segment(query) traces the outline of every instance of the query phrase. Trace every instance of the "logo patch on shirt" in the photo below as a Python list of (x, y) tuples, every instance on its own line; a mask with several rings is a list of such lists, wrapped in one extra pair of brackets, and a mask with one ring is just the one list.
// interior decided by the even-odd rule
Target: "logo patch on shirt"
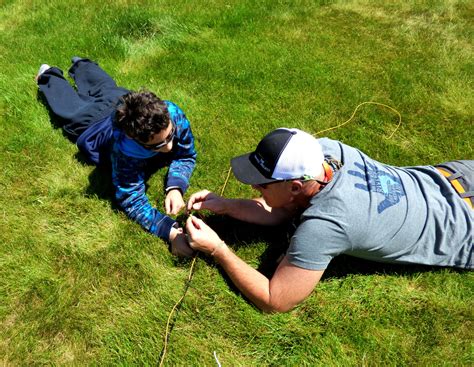
[(375, 192), (383, 195), (383, 199), (377, 206), (378, 213), (382, 213), (386, 209), (399, 203), (401, 197), (406, 196), (406, 194), (399, 178), (390, 174), (386, 171), (380, 170), (374, 165), (367, 162), (367, 172), (362, 164), (358, 163), (353, 164), (360, 170), (349, 170), (348, 173), (352, 175), (360, 178), (367, 182), (367, 186), (361, 183), (356, 183), (354, 186), (359, 189), (369, 192)]

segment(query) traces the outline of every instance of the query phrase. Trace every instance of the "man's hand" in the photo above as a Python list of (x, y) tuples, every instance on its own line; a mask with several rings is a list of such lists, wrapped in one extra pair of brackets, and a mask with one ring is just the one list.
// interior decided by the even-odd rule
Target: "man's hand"
[(217, 214), (225, 214), (225, 205), (226, 199), (218, 195), (207, 190), (202, 190), (192, 195), (188, 201), (187, 206), (187, 211), (189, 212), (192, 210), (197, 210), (197, 211), (205, 209), (209, 210)]
[(179, 189), (171, 189), (167, 194), (165, 200), (165, 206), (166, 214), (169, 215), (175, 215), (179, 213), (179, 212), (185, 205), (181, 192)]
[(206, 224), (202, 220), (195, 217), (191, 215), (187, 220), (186, 225), (186, 232), (188, 236), (189, 245), (192, 249), (201, 251), (207, 254), (212, 254), (214, 250), (215, 250), (223, 244), (223, 242), (217, 234)]
[(184, 233), (182, 228), (172, 228), (170, 234), (171, 249), (171, 253), (176, 256), (188, 257), (192, 257), (194, 255), (194, 251), (188, 244)]

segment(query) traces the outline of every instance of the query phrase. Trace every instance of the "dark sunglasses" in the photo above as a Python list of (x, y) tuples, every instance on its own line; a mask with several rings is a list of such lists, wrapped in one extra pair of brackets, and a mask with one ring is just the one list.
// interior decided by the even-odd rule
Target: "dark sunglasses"
[(267, 183), (259, 184), (253, 184), (252, 186), (256, 188), (267, 189), (268, 186), (276, 183), (283, 182), (287, 182), (295, 180), (300, 180), (303, 182), (314, 181), (321, 185), (321, 186), (325, 186), (330, 182), (325, 181), (321, 181), (316, 179), (300, 178), (296, 178), (294, 179), (280, 180)]
[(275, 181), (267, 183), (258, 184), (254, 184), (252, 185), (254, 188), (267, 189), (268, 186), (279, 182), (283, 182), (286, 180), (278, 180), (280, 181)]
[(143, 143), (137, 140), (137, 141), (140, 145), (146, 149), (153, 150), (158, 150), (167, 145), (171, 141), (172, 141), (175, 135), (176, 131), (176, 125), (172, 122), (171, 121), (172, 127), (172, 128), (169, 135), (162, 141), (156, 144), (149, 144)]
[(289, 179), (283, 180), (279, 180), (267, 183), (259, 184), (253, 184), (252, 186), (256, 188), (266, 189), (269, 185), (274, 184), (280, 182), (286, 182), (296, 180), (301, 180), (302, 182), (313, 181), (317, 182), (317, 183), (323, 187), (327, 185), (332, 180), (333, 176), (333, 171), (326, 161), (324, 161), (323, 164), (324, 173), (325, 173), (324, 181), (319, 180), (309, 177), (311, 176), (306, 176), (299, 178)]

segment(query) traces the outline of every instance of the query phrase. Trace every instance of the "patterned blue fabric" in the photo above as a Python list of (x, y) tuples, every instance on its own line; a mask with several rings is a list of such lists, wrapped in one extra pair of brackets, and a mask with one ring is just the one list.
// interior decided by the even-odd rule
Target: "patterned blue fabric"
[(89, 126), (77, 139), (76, 144), (81, 152), (93, 163), (97, 165), (103, 164), (109, 162), (110, 150), (110, 145), (112, 140), (113, 128), (113, 124), (112, 122), (115, 111), (113, 113)]
[(194, 145), (194, 139), (189, 122), (184, 113), (177, 105), (165, 100), (171, 118), (176, 126), (176, 133), (173, 143), (173, 148), (171, 152), (165, 153), (151, 151), (144, 148), (117, 129), (114, 130), (114, 140), (111, 153), (112, 171), (112, 179), (115, 189), (115, 197), (119, 205), (126, 213), (129, 218), (139, 223), (144, 229), (161, 238), (169, 241), (169, 233), (175, 221), (155, 208), (151, 205), (145, 191), (145, 171), (148, 165), (157, 163), (161, 166), (169, 165), (165, 188), (167, 189), (175, 187), (180, 189), (184, 195), (189, 185), (189, 180), (194, 169), (197, 155)]

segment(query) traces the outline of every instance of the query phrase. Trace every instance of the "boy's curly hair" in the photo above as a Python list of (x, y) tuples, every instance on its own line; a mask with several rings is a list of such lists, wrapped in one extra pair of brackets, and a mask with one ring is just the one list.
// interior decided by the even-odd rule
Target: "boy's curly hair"
[(144, 143), (150, 141), (153, 136), (167, 127), (170, 121), (170, 116), (165, 102), (159, 98), (153, 93), (147, 90), (143, 90), (139, 92), (130, 92), (122, 97), (123, 104), (117, 108), (116, 126), (123, 131), (130, 137)]

